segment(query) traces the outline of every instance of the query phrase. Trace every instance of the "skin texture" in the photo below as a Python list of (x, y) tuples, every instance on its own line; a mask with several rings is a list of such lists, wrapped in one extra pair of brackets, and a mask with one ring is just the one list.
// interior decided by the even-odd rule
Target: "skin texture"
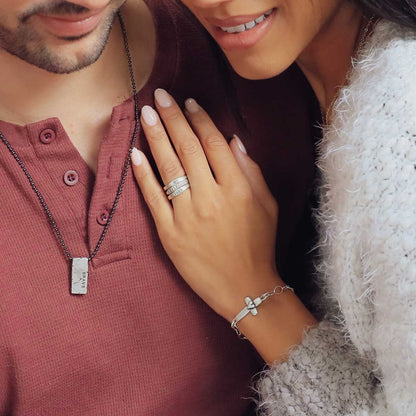
[(210, 33), (215, 37), (215, 32), (219, 30), (216, 21), (238, 16), (259, 15), (271, 9), (276, 9), (276, 13), (266, 34), (252, 47), (234, 50), (223, 50), (226, 56), (235, 70), (243, 77), (251, 79), (265, 79), (278, 75), (296, 61), (313, 87), (323, 109), (326, 109), (336, 93), (338, 86), (343, 84), (348, 69), (362, 18), (361, 14), (351, 2), (340, 0), (183, 0), (183, 2), (195, 15)]
[[(243, 300), (247, 295), (255, 297), (284, 284), (275, 268), (274, 249), (278, 210), (276, 203), (267, 187), (258, 165), (244, 152), (238, 139), (233, 139), (230, 146), (202, 108), (193, 100), (187, 100), (186, 105), (189, 123), (174, 100), (163, 89), (155, 92), (156, 106), (160, 116), (148, 106), (142, 110), (142, 122), (152, 153), (165, 184), (187, 172), (191, 188), (169, 202), (144, 154), (136, 149), (133, 154), (134, 173), (155, 221), (162, 244), (181, 275), (197, 294), (213, 309), (230, 322), (244, 305)], [(285, 359), (288, 346), (301, 342), (303, 328), (316, 324), (314, 318), (292, 292), (285, 292), (266, 301), (258, 320), (249, 315), (241, 323), (240, 328), (267, 362)], [(285, 316), (284, 320), (275, 318)]]
[[(85, 7), (91, 2), (78, 3), (58, 2), (37, 2), (4, 0), (0, 5), (0, 15), (6, 17), (0, 24), (0, 47), (10, 53), (27, 62), (51, 72), (60, 73), (70, 73), (90, 65), (100, 57), (108, 40), (111, 28), (115, 19), (115, 14), (124, 2), (123, 0), (115, 0), (98, 2), (91, 4), (94, 8)], [(50, 32), (48, 26), (39, 19), (39, 15), (64, 17), (68, 15), (86, 16), (92, 12), (102, 11), (102, 15), (99, 25), (93, 32), (74, 37), (61, 36)]]
[[(186, 119), (172, 99), (162, 91), (155, 93), (157, 111), (164, 123), (150, 107), (142, 112), (142, 121), (152, 152), (165, 184), (186, 173), (192, 186), (170, 203), (144, 155), (137, 150), (133, 153), (134, 173), (155, 220), (161, 240), (168, 254), (183, 277), (201, 298), (218, 313), (230, 322), (245, 305), (243, 299), (247, 296), (254, 298), (284, 283), (274, 267), (274, 235), (278, 218), (278, 209), (265, 184), (259, 168), (242, 149), (238, 140), (234, 139), (229, 146), (201, 108), (192, 100), (187, 102)], [(296, 61), (309, 81), (317, 96), (323, 112), (327, 111), (339, 88), (344, 84), (362, 29), (368, 23), (352, 3), (333, 0), (184, 0), (184, 2), (219, 43), (234, 69), (245, 78), (260, 79), (278, 75)], [(241, 321), (239, 328), (268, 363), (285, 360), (291, 347), (301, 342), (304, 331), (317, 322), (293, 292), (286, 292), (282, 295), (270, 297), (260, 308), (257, 317), (250, 315)], [(211, 23), (230, 18), (250, 16), (249, 21), (273, 8), (278, 9), (265, 34), (247, 47), (228, 47), (215, 32), (220, 29)], [(163, 169), (170, 166), (169, 175)]]
[[(99, 145), (109, 123), (113, 107), (123, 102), (132, 95), (127, 62), (120, 27), (116, 19), (110, 29), (117, 8), (121, 7), (127, 29), (134, 65), (137, 88), (141, 89), (152, 71), (156, 48), (155, 30), (150, 12), (142, 0), (75, 0), (68, 2), (49, 0), (1, 0), (0, 5), (0, 79), (8, 81), (0, 83), (0, 118), (5, 121), (21, 125), (32, 123), (52, 117), (59, 118), (74, 145), (92, 171), (96, 170)], [(48, 24), (43, 24), (36, 12), (67, 18), (81, 17), (96, 13), (102, 13), (99, 23), (92, 31), (76, 39), (69, 39), (51, 32)], [(102, 80), (112, 80), (103, 84)]]

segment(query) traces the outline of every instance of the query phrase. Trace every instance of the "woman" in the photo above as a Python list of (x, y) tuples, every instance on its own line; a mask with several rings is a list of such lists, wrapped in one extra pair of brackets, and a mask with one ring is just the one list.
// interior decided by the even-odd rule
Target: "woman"
[[(264, 78), (279, 74), (296, 61), (311, 84), (320, 103), (325, 123), (319, 161), (322, 174), (320, 193), (321, 204), (317, 216), (321, 231), (319, 273), (323, 282), (326, 316), (319, 324), (285, 283), (274, 266), (274, 241), (277, 222), (277, 208), (256, 165), (248, 157), (240, 140), (234, 137), (229, 146), (194, 99), (186, 101), (187, 121), (171, 97), (163, 90), (156, 91), (156, 106), (166, 128), (166, 132), (157, 113), (150, 106), (142, 109), (142, 120), (153, 154), (173, 203), (169, 202), (143, 154), (134, 149), (133, 156), (134, 172), (154, 218), (164, 247), (181, 274), (203, 300), (244, 334), (271, 366), (264, 374), (258, 386), (262, 399), (259, 407), (268, 415), (416, 415), (416, 231), (414, 225), (416, 217), (416, 90), (414, 78), (416, 71), (416, 1), (393, 0), (352, 2), (337, 0), (183, 0), (218, 42), (236, 71), (247, 78)], [(171, 182), (186, 173), (187, 178)], [(176, 150), (169, 143), (168, 133)]]

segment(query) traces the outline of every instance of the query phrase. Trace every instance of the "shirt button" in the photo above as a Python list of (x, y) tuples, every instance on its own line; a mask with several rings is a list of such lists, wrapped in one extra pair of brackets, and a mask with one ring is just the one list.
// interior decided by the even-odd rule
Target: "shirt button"
[(79, 179), (78, 173), (76, 171), (72, 170), (68, 170), (64, 175), (64, 180), (65, 184), (69, 186), (73, 186), (77, 184)]
[(42, 131), (39, 136), (41, 142), (45, 144), (49, 144), (50, 143), (55, 139), (56, 135), (56, 133), (51, 129), (46, 129)]
[(105, 226), (107, 223), (109, 219), (109, 215), (110, 215), (109, 211), (105, 209), (103, 209), (99, 211), (97, 215), (97, 221), (99, 225)]

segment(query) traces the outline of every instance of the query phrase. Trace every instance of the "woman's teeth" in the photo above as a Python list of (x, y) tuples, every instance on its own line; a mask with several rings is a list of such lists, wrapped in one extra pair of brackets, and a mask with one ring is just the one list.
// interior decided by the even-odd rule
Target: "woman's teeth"
[(273, 11), (273, 9), (271, 9), (256, 19), (240, 25), (232, 27), (220, 27), (220, 29), (228, 33), (240, 33), (249, 30), (253, 28), (264, 21)]

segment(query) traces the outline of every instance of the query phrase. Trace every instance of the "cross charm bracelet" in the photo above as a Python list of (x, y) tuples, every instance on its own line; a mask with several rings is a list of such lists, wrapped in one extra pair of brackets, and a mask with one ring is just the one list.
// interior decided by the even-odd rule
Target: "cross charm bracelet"
[(293, 287), (287, 286), (276, 286), (271, 292), (267, 292), (256, 298), (254, 300), (247, 296), (244, 300), (246, 305), (236, 316), (231, 323), (231, 327), (234, 329), (238, 336), (242, 339), (247, 339), (240, 331), (237, 325), (239, 321), (240, 321), (250, 313), (255, 317), (258, 313), (257, 307), (262, 304), (265, 300), (271, 296), (276, 295), (281, 295), (284, 291), (289, 290), (294, 292)]

